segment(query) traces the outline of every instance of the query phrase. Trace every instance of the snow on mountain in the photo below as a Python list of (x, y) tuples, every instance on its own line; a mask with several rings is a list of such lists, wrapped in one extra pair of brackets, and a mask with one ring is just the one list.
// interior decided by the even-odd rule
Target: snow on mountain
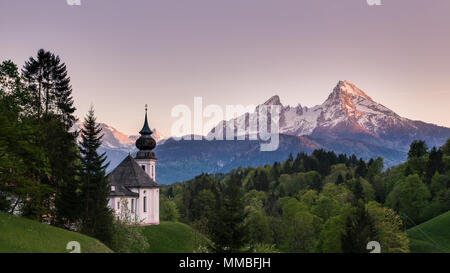
[[(129, 136), (119, 131), (113, 127), (108, 125), (104, 123), (99, 123), (103, 135), (101, 148), (105, 148), (114, 149), (120, 150), (126, 152), (131, 152), (136, 151), (135, 142), (139, 135), (133, 135)], [(153, 135), (152, 135), (157, 142), (163, 141), (166, 137), (159, 132), (155, 129), (153, 129)], [(83, 123), (81, 121), (77, 121), (71, 129), (73, 131), (81, 129)], [(81, 141), (81, 136), (79, 136), (78, 141)]]
[[(219, 135), (229, 129), (240, 135), (255, 134), (259, 132), (258, 109), (261, 105), (271, 106), (275, 105), (280, 106), (280, 144), (278, 150), (269, 152), (260, 151), (261, 140), (232, 141), (210, 140), (204, 139), (197, 141), (167, 139), (154, 129), (154, 136), (158, 143), (154, 151), (158, 160), (156, 168), (158, 182), (162, 184), (188, 180), (202, 173), (223, 173), (240, 166), (261, 166), (286, 159), (290, 153), (295, 154), (302, 152), (310, 153), (315, 149), (333, 150), (337, 153), (354, 154), (365, 159), (382, 157), (386, 167), (402, 163), (406, 158), (410, 143), (417, 139), (425, 140), (429, 147), (442, 145), (450, 136), (450, 129), (432, 124), (411, 120), (400, 116), (391, 110), (376, 102), (363, 91), (348, 81), (339, 81), (323, 104), (312, 107), (283, 105), (279, 96), (275, 95), (264, 103), (256, 107), (255, 111), (217, 125), (209, 134)], [(134, 155), (136, 148), (134, 144), (139, 135), (129, 136), (105, 124), (100, 124), (104, 134), (103, 143), (100, 152), (106, 152), (110, 164), (107, 171), (112, 171), (129, 153)], [(73, 129), (79, 129), (82, 123), (78, 122)], [(273, 117), (269, 116), (260, 121), (264, 122)], [(243, 132), (237, 131), (238, 127), (244, 128)]]
[[(161, 144), (168, 138), (165, 136), (156, 129), (154, 128), (152, 129), (153, 133), (152, 136), (156, 141), (159, 144)], [(141, 136), (139, 135), (130, 135), (132, 136), (128, 136), (128, 137), (133, 143), (134, 144), (136, 140)]]
[[(405, 123), (404, 126), (410, 126), (407, 119), (403, 119), (387, 108), (382, 105), (375, 102), (360, 89), (353, 84), (347, 81), (339, 81), (337, 85), (324, 103), (310, 108), (299, 105), (295, 107), (287, 106), (283, 106), (278, 95), (273, 96), (262, 105), (277, 105), (281, 106), (280, 119), (280, 133), (299, 136), (311, 135), (317, 127), (328, 128), (336, 126), (344, 122), (351, 123), (357, 128), (367, 133), (376, 135), (382, 129), (382, 125), (388, 123), (388, 124)], [(239, 126), (244, 121), (244, 115), (233, 120), (226, 122), (231, 127), (236, 121)], [(256, 119), (258, 115), (256, 110), (252, 113), (247, 115), (248, 123)]]
[[(365, 139), (371, 143), (375, 140), (379, 144), (405, 151), (411, 139), (428, 139), (431, 146), (440, 143), (443, 138), (448, 137), (449, 129), (431, 124), (411, 120), (400, 116), (383, 105), (376, 102), (362, 90), (357, 87), (349, 81), (339, 81), (325, 101), (321, 104), (310, 108), (302, 107), (299, 103), (296, 107), (286, 106), (282, 104), (278, 95), (273, 96), (262, 105), (279, 105), (281, 108), (278, 133), (297, 136), (351, 138), (360, 140)], [(256, 134), (260, 128), (251, 128), (251, 124), (258, 118), (258, 106), (253, 113), (247, 113), (234, 119), (224, 122), (222, 128), (229, 128), (240, 134)], [(221, 124), (211, 130), (210, 135), (221, 129)], [(246, 128), (238, 132), (237, 128)], [(424, 133), (430, 130), (435, 133)]]
[[(102, 129), (101, 133), (103, 134), (102, 143), (99, 149), (99, 153), (106, 153), (108, 165), (107, 172), (112, 170), (129, 154), (134, 154), (137, 150), (135, 142), (139, 135), (133, 135), (129, 136), (119, 131), (113, 127), (104, 123), (99, 123), (101, 129)], [(152, 135), (158, 144), (162, 144), (166, 140), (165, 136), (155, 129), (152, 129), (153, 133)], [(70, 130), (73, 131), (78, 131), (82, 128), (83, 122), (77, 121)], [(77, 141), (81, 141), (81, 136), (80, 134)]]

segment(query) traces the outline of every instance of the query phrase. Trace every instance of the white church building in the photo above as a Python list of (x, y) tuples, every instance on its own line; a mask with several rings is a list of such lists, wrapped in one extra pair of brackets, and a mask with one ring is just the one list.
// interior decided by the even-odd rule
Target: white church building
[(136, 222), (141, 225), (152, 225), (159, 224), (159, 186), (156, 182), (156, 175), (155, 171), (156, 163), (156, 158), (152, 150), (156, 147), (156, 140), (151, 136), (153, 133), (148, 126), (147, 113), (147, 108), (146, 108), (144, 125), (141, 131), (139, 132), (141, 136), (136, 140), (136, 146), (139, 150), (135, 158), (129, 155), (111, 172), (107, 176), (111, 186), (109, 207), (113, 209), (119, 217), (127, 215), (130, 220)]

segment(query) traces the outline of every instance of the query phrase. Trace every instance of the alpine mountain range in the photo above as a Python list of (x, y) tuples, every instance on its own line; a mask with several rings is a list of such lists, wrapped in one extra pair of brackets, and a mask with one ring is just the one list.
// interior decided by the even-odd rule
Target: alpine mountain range
[[(159, 183), (166, 184), (190, 179), (202, 173), (223, 173), (237, 167), (259, 166), (285, 160), (291, 153), (295, 156), (299, 152), (309, 153), (316, 149), (332, 150), (338, 153), (353, 154), (364, 159), (382, 157), (386, 167), (398, 164), (406, 160), (410, 143), (414, 140), (425, 140), (429, 147), (442, 145), (450, 136), (450, 128), (402, 117), (381, 104), (376, 102), (359, 88), (347, 81), (340, 81), (322, 104), (311, 107), (298, 105), (294, 107), (283, 105), (278, 95), (271, 97), (264, 105), (279, 105), (281, 110), (279, 124), (279, 148), (274, 151), (260, 151), (260, 140), (225, 141), (221, 140), (177, 140), (165, 137), (155, 130), (153, 136), (158, 143), (154, 151), (158, 160), (156, 171)], [(100, 152), (106, 152), (109, 162), (108, 171), (112, 169), (130, 153), (134, 154), (137, 150), (133, 143), (138, 136), (128, 136), (105, 124), (100, 124), (104, 136)], [(211, 134), (221, 126), (234, 126), (240, 122), (244, 122), (247, 131), (249, 122), (257, 117), (257, 109), (252, 113), (247, 113), (240, 117), (222, 123), (211, 130)], [(79, 130), (81, 123), (76, 123), (74, 129)]]

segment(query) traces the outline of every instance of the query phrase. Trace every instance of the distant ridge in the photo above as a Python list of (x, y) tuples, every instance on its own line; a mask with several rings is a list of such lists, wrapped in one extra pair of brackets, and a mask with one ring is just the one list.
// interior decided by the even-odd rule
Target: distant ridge
[[(275, 95), (266, 100), (263, 104), (268, 106), (277, 105), (281, 107), (280, 120), (280, 146), (277, 151), (269, 152), (260, 152), (260, 141), (210, 141), (206, 140), (194, 141), (176, 141), (171, 138), (161, 139), (154, 151), (158, 159), (156, 171), (158, 184), (170, 183), (190, 179), (203, 172), (210, 173), (226, 172), (237, 167), (258, 166), (284, 160), (292, 153), (304, 152), (308, 153), (316, 149), (332, 150), (337, 153), (354, 154), (365, 159), (381, 156), (386, 166), (396, 165), (406, 160), (406, 154), (412, 141), (418, 139), (425, 140), (429, 147), (442, 145), (450, 136), (450, 128), (435, 125), (402, 117), (373, 99), (361, 89), (349, 81), (339, 81), (327, 98), (322, 104), (311, 107), (298, 105), (294, 107), (283, 105), (279, 96)], [(102, 148), (106, 153), (111, 163), (108, 170), (113, 168), (130, 153), (135, 154), (134, 136), (128, 136), (124, 138), (122, 134), (113, 128), (103, 124), (105, 136)], [(239, 119), (246, 124), (247, 134), (258, 133), (249, 131), (248, 125), (251, 120), (257, 118), (256, 112), (243, 114)], [(225, 122), (224, 127), (229, 126), (234, 129), (236, 118)], [(211, 132), (220, 128), (216, 126)]]

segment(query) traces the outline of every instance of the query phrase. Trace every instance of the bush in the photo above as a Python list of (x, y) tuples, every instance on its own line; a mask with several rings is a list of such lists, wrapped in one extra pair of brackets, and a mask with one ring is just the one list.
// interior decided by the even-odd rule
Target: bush
[(115, 217), (113, 224), (113, 234), (112, 243), (108, 246), (116, 252), (123, 253), (143, 253), (149, 246), (146, 238), (143, 233), (143, 227), (139, 226), (137, 222), (133, 221), (131, 214), (128, 208), (128, 203), (127, 199), (123, 199), (121, 204), (122, 210), (119, 217)]
[(138, 224), (129, 223), (116, 219), (113, 225), (113, 230), (114, 232), (112, 245), (109, 247), (116, 252), (123, 253), (143, 253), (149, 246), (146, 238), (143, 234), (143, 230), (142, 227), (137, 225)]
[(161, 196), (160, 201), (160, 219), (163, 221), (178, 221), (180, 216), (179, 213), (178, 209), (174, 201), (164, 196)]

